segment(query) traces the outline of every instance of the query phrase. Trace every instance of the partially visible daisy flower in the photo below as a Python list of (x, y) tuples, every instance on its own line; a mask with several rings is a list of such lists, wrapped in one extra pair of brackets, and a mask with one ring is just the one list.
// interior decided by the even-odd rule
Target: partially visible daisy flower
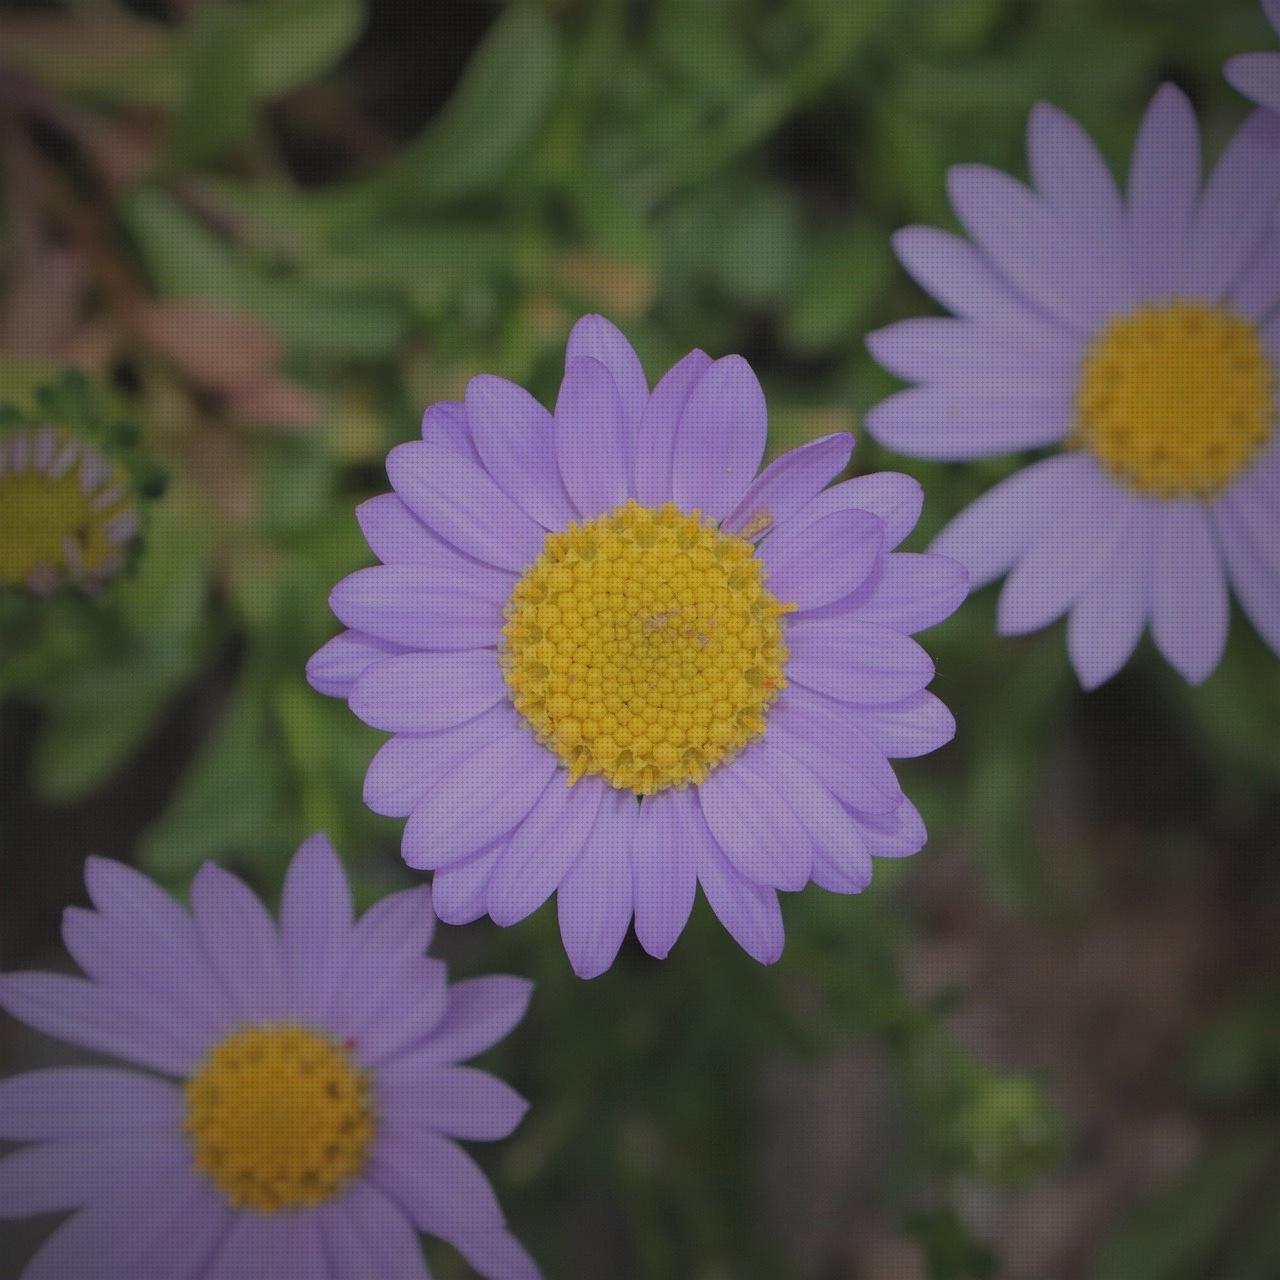
[(37, 595), (48, 595), (67, 583), (90, 589), (101, 586), (124, 567), (129, 549), (141, 530), (138, 500), (125, 467), (106, 453), (97, 442), (70, 427), (50, 424), (0, 428), (0, 586), (21, 587)]
[(531, 987), (521, 978), (489, 977), (448, 985), (443, 963), (423, 955), (434, 925), (426, 887), (388, 895), (357, 921), (341, 862), (324, 836), (315, 836), (299, 849), (286, 878), (279, 928), (242, 881), (209, 863), (192, 883), (190, 914), (138, 872), (106, 859), (90, 859), (85, 879), (96, 910), (67, 909), (63, 941), (88, 978), (42, 973), (0, 975), (0, 1008), (41, 1031), (143, 1068), (55, 1067), (0, 1079), (0, 1139), (31, 1144), (0, 1159), (0, 1217), (74, 1210), (23, 1270), (20, 1280), (132, 1280), (150, 1276), (172, 1280), (429, 1280), (417, 1232), (446, 1239), (490, 1280), (533, 1280), (538, 1268), (508, 1231), (488, 1180), (453, 1139), (498, 1139), (512, 1132), (527, 1106), (503, 1081), (459, 1064), (500, 1040), (523, 1017)]
[(924, 825), (899, 786), (887, 757), (921, 755), (950, 740), (955, 726), (945, 707), (926, 690), (934, 665), (910, 635), (950, 615), (966, 593), (965, 572), (946, 558), (894, 552), (920, 513), (921, 489), (905, 475), (871, 475), (826, 488), (848, 463), (853, 438), (838, 433), (791, 450), (756, 475), (766, 444), (765, 396), (745, 360), (690, 352), (650, 390), (638, 357), (620, 332), (598, 315), (574, 326), (554, 415), (521, 388), (494, 376), (474, 377), (463, 401), (428, 408), (421, 441), (397, 446), (387, 461), (394, 492), (363, 503), (357, 517), (381, 566), (355, 572), (331, 593), (331, 608), (350, 629), (314, 655), (307, 674), (318, 691), (346, 698), (361, 720), (393, 734), (369, 767), (364, 799), (377, 813), (408, 818), (402, 848), (408, 865), (432, 871), (439, 915), (456, 924), (488, 914), (502, 926), (524, 919), (557, 891), (562, 938), (576, 973), (589, 978), (609, 968), (631, 924), (650, 955), (665, 957), (688, 921), (699, 882), (724, 927), (760, 962), (777, 960), (784, 940), (776, 889), (799, 891), (810, 879), (833, 892), (857, 893), (870, 881), (872, 856), (907, 856), (924, 845)]
[(967, 564), (975, 587), (1009, 574), (998, 603), (1001, 634), (1031, 633), (1069, 612), (1068, 649), (1083, 686), (1096, 687), (1124, 666), (1148, 623), (1162, 655), (1192, 684), (1201, 682), (1219, 665), (1228, 629), (1228, 579), (1260, 635), (1280, 653), (1280, 233), (1273, 220), (1280, 193), (1280, 115), (1258, 110), (1240, 128), (1202, 188), (1197, 123), (1185, 95), (1167, 85), (1154, 96), (1136, 141), (1124, 196), (1085, 131), (1062, 112), (1043, 103), (1031, 114), (1028, 143), (1035, 191), (986, 166), (959, 165), (948, 175), (952, 203), (972, 242), (933, 228), (909, 227), (894, 238), (903, 265), (955, 316), (907, 320), (871, 335), (868, 346), (886, 368), (919, 386), (887, 398), (867, 418), (868, 429), (883, 445), (914, 456), (952, 461), (1053, 446), (1054, 454), (1030, 464), (980, 498), (945, 529), (932, 548)]
[[(1280, 51), (1266, 51), (1242, 54), (1232, 58), (1225, 64), (1224, 73), (1227, 79), (1239, 92), (1264, 107), (1280, 113)], [(1280, 34), (1280, 0), (1262, 0), (1262, 6), (1273, 28)]]

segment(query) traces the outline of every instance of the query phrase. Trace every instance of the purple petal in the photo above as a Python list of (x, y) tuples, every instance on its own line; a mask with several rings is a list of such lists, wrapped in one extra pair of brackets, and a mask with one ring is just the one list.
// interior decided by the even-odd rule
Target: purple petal
[(280, 933), (292, 997), (290, 1003), (299, 1016), (315, 1018), (326, 1009), (350, 955), (353, 906), (350, 888), (342, 862), (328, 837), (320, 833), (306, 840), (294, 856), (285, 877), (280, 910)]
[(582, 852), (561, 883), (557, 900), (559, 924), (565, 948), (575, 973), (583, 979), (594, 978), (609, 969), (625, 937), (632, 914), (633, 902), (630, 850), (640, 807), (632, 794), (611, 789), (605, 794), (595, 827)]
[(258, 898), (241, 880), (214, 863), (204, 863), (194, 878), (190, 893), (193, 914), (202, 945), (241, 1014), (250, 1021), (274, 1017), (286, 1012), (284, 960), (275, 924)]
[(737, 533), (750, 526), (758, 531), (779, 526), (797, 513), (824, 489), (847, 466), (853, 450), (853, 436), (844, 432), (833, 434), (789, 450), (770, 463), (755, 479), (736, 509), (721, 525), (725, 532)]
[(1189, 295), (1216, 298), (1224, 295), (1273, 228), (1280, 199), (1280, 114), (1260, 108), (1247, 119), (1224, 150), (1201, 196), (1191, 230), (1190, 251), (1183, 257), (1178, 278), (1179, 289)]
[(490, 975), (455, 983), (449, 987), (447, 1011), (427, 1042), (416, 1052), (423, 1062), (446, 1063), (465, 1061), (485, 1051), (506, 1037), (525, 1015), (534, 985), (526, 978), (503, 975)]
[(581, 515), (587, 519), (612, 511), (627, 500), (629, 489), (626, 443), (627, 425), (617, 386), (606, 367), (591, 357), (569, 360), (557, 400), (554, 421), (555, 456), (568, 495)]
[(455, 587), (459, 592), (504, 604), (516, 580), (514, 574), (469, 557), (425, 527), (395, 493), (376, 496), (360, 504), (355, 511), (362, 531), (373, 552), (387, 565), (419, 567), (429, 579), (444, 587)]
[(1223, 68), (1224, 76), (1237, 91), (1262, 106), (1280, 112), (1280, 54), (1267, 51), (1245, 53), (1229, 59)]
[(430, 943), (435, 928), (430, 889), (427, 885), (418, 885), (412, 888), (391, 893), (380, 899), (362, 915), (356, 925), (352, 945), (353, 951), (375, 950), (384, 963), (395, 964), (409, 956), (422, 954)]
[(1169, 503), (1165, 508), (1156, 537), (1152, 617), (1152, 636), (1164, 656), (1189, 683), (1199, 685), (1216, 669), (1225, 646), (1229, 619), (1229, 605), (1223, 568), (1207, 514), (1199, 503)]
[(1022, 554), (1038, 534), (1045, 520), (1052, 517), (1060, 504), (1068, 500), (1076, 485), (1096, 464), (1083, 453), (1063, 453), (1030, 464), (996, 485), (953, 519), (932, 544), (930, 551), (957, 561), (969, 570), (971, 592), (1003, 575)]
[(181, 988), (182, 1001), (194, 1016), (197, 1012), (215, 1027), (223, 1026), (235, 1008), (203, 950), (192, 917), (171, 896), (139, 871), (113, 860), (90, 855), (85, 864), (85, 882), (92, 901), (116, 935), (130, 940), (132, 954), (142, 957), (147, 971), (169, 975)]
[(447, 1004), (446, 966), (434, 957), (416, 956), (403, 963), (395, 972), (382, 976), (386, 989), (382, 999), (371, 999), (366, 1002), (359, 1024), (353, 1016), (344, 1023), (345, 1038), (354, 1042), (353, 1057), (361, 1066), (378, 1068), (379, 1080), (386, 1063), (423, 1042), (440, 1022)]
[(929, 753), (950, 742), (955, 736), (955, 719), (945, 705), (933, 694), (923, 690), (898, 703), (861, 709), (858, 720), (859, 726), (876, 748), (889, 758), (915, 758)]
[(349, 698), (352, 712), (371, 727), (395, 733), (421, 733), (436, 732), (462, 725), (485, 712), (507, 697), (507, 685), (493, 648), (447, 653), (408, 653), (391, 657), (369, 668), (357, 681)]
[(379, 1085), (388, 1127), (400, 1131), (413, 1131), (421, 1127), (454, 1138), (481, 1141), (498, 1140), (509, 1136), (519, 1124), (528, 1110), (528, 1102), (505, 1082), (485, 1072), (464, 1066), (423, 1064), (416, 1054), (406, 1054), (380, 1068)]
[(480, 461), (473, 443), (464, 403), (460, 401), (445, 401), (433, 404), (425, 410), (421, 425), (421, 436), (424, 442), (449, 448), (455, 453), (472, 461)]
[[(216, 1254), (229, 1233), (235, 1214), (219, 1191), (204, 1178), (184, 1177), (162, 1179), (149, 1197), (147, 1207), (155, 1228), (148, 1233), (152, 1238), (138, 1258), (131, 1275), (164, 1277), (168, 1280), (204, 1280), (206, 1265)], [(119, 1220), (129, 1221), (122, 1212)]]
[(502, 611), (500, 603), (477, 595), (463, 593), (468, 583), (444, 584), (419, 566), (378, 566), (356, 571), (336, 585), (328, 600), (333, 613), (347, 625), (397, 646), (441, 651), (480, 648), (496, 644), (501, 635)]
[[(350, 952), (351, 960), (341, 975), (322, 1021), (334, 1031), (347, 1034), (360, 1029), (387, 999), (397, 1000), (404, 990), (392, 981), (392, 975), (401, 980), (421, 972), (417, 964), (434, 928), (429, 889), (425, 885), (416, 890), (401, 891), (382, 901), (393, 903), (384, 912), (373, 907), (357, 925)], [(427, 966), (428, 975), (435, 972), (433, 962)]]
[(463, 761), (474, 757), (477, 752), (503, 737), (522, 731), (522, 720), (508, 703), (500, 703), (470, 721), (439, 733), (418, 735), (397, 735), (383, 744), (372, 760), (364, 782), (364, 802), (376, 813), (393, 817), (408, 817), (428, 792), (436, 786)]
[(418, 1229), (447, 1241), (465, 1253), (465, 1244), (485, 1234), (504, 1229), (504, 1219), (495, 1194), (483, 1172), (467, 1154), (447, 1138), (429, 1133), (401, 1134), (387, 1128), (375, 1146), (369, 1171), (371, 1180), (403, 1208)]
[[(1280, 230), (1276, 230), (1262, 241), (1252, 262), (1242, 271), (1229, 292), (1229, 302), (1244, 317), (1256, 323), (1260, 322), (1280, 304)], [(1273, 359), (1280, 359), (1279, 344), (1273, 343), (1270, 348)]]
[(123, 1129), (138, 1132), (153, 1128), (173, 1131), (180, 1127), (184, 1106), (180, 1090), (169, 1082), (131, 1071), (100, 1067), (55, 1067), (10, 1076), (0, 1080), (0, 1139), (7, 1141), (38, 1141), (62, 1138), (86, 1139)]
[(1096, 223), (1109, 231), (1117, 227), (1123, 216), (1122, 200), (1114, 179), (1104, 159), (1088, 134), (1073, 118), (1051, 104), (1040, 101), (1033, 109), (1028, 124), (1028, 151), (1034, 184), (1046, 201), (1062, 216)]
[(788, 626), (787, 641), (791, 656), (786, 669), (787, 679), (843, 702), (871, 705), (893, 703), (917, 693), (932, 680), (935, 668), (931, 658), (916, 642), (894, 630), (847, 615), (835, 618), (801, 619)]
[(946, 382), (912, 388), (892, 395), (869, 411), (864, 422), (869, 433), (883, 446), (908, 455), (933, 460), (964, 460), (1042, 447), (1060, 442), (1070, 430), (1072, 389), (1069, 383), (1042, 391), (1035, 387), (1011, 383), (1008, 388), (989, 390)]
[(787, 687), (771, 711), (767, 736), (782, 735), (778, 744), (808, 768), (844, 804), (863, 814), (888, 815), (902, 800), (902, 792), (890, 764), (859, 729), (849, 708), (801, 686)]
[[(162, 1275), (173, 1280), (191, 1280), (227, 1221), (207, 1199), (192, 1194), (198, 1186), (188, 1174), (190, 1150), (175, 1132), (164, 1143), (154, 1138), (146, 1152), (113, 1169), (109, 1164), (99, 1169), (99, 1184), (92, 1203), (63, 1224), (45, 1243), (22, 1272), (23, 1280), (71, 1280), (78, 1277)], [(174, 1264), (166, 1271), (144, 1270), (142, 1264), (157, 1256), (169, 1258)], [(183, 1210), (194, 1212), (189, 1225), (182, 1220)]]
[(485, 1280), (541, 1280), (535, 1263), (506, 1230), (498, 1202), (483, 1172), (466, 1153), (446, 1138), (421, 1133), (410, 1140), (381, 1144), (375, 1154), (372, 1175), (375, 1181), (405, 1209), (419, 1229), (451, 1243)]
[(885, 557), (869, 589), (864, 588), (854, 606), (859, 620), (876, 623), (909, 634), (929, 628), (948, 617), (963, 603), (968, 593), (969, 572), (958, 562), (936, 554), (893, 553)]
[(1129, 659), (1140, 638), (1150, 612), (1153, 537), (1159, 518), (1156, 508), (1140, 507), (1135, 521), (1115, 543), (1071, 611), (1068, 626), (1068, 652), (1083, 688), (1093, 690), (1115, 675)]
[(1212, 512), (1233, 588), (1255, 629), (1275, 654), (1280, 655), (1280, 578), (1270, 570), (1265, 560), (1244, 529), (1237, 513), (1224, 503), (1218, 503)]
[(247, 1280), (251, 1277), (269, 1277), (273, 1280), (341, 1280), (330, 1269), (321, 1238), (318, 1216), (312, 1212), (264, 1217), (252, 1214), (238, 1215), (219, 1254), (215, 1258), (200, 1280)]
[(578, 358), (592, 358), (605, 367), (613, 378), (620, 399), (629, 436), (634, 437), (649, 396), (648, 383), (641, 363), (631, 344), (617, 327), (600, 314), (589, 314), (580, 318), (572, 328), (566, 345), (566, 365)]
[(403, 651), (401, 646), (354, 631), (345, 631), (329, 641), (313, 654), (306, 666), (306, 679), (316, 691), (331, 697), (347, 697), (356, 680), (368, 667), (386, 657)]
[(1095, 299), (1094, 307), (1083, 311), (1095, 323), (1103, 313), (1123, 304), (1132, 294), (1123, 203), (1112, 174), (1087, 132), (1072, 117), (1043, 101), (1034, 107), (1028, 123), (1028, 149), (1034, 183), (1046, 203), (1062, 220), (1073, 258)]
[(951, 312), (1026, 340), (1061, 341), (1062, 327), (1017, 295), (976, 247), (955, 234), (929, 227), (913, 226), (897, 231), (891, 239), (897, 256), (917, 282)]
[(767, 569), (767, 587), (781, 602), (797, 604), (801, 610), (820, 608), (850, 594), (866, 579), (882, 553), (884, 524), (877, 517), (854, 509), (836, 510), (799, 530), (789, 527), (777, 531), (763, 541), (759, 554)]
[(476, 448), (488, 472), (517, 504), (545, 529), (563, 529), (576, 514), (566, 492), (555, 459), (552, 415), (523, 388), (502, 378), (482, 374), (470, 380), (466, 394), (466, 404)]
[(742, 357), (733, 355), (712, 362), (693, 387), (677, 427), (672, 464), (672, 499), (685, 512), (696, 510), (714, 520), (722, 520), (739, 504), (755, 476), (763, 456), (767, 432), (767, 413), (764, 394), (753, 371)]
[(1149, 296), (1167, 293), (1172, 286), (1183, 252), (1200, 186), (1200, 152), (1199, 129), (1193, 107), (1179, 88), (1167, 83), (1156, 92), (1145, 114), (1133, 147), (1128, 186), (1129, 234), (1138, 281)]
[(395, 490), (412, 512), (430, 529), (464, 553), (499, 568), (519, 572), (541, 552), (543, 529), (512, 501), (483, 467), (443, 447), (412, 442), (396, 446), (387, 457), (387, 473)]
[(672, 498), (672, 463), (677, 427), (693, 388), (712, 363), (709, 356), (696, 348), (669, 369), (654, 389), (645, 406), (634, 440), (632, 463), (637, 500), (643, 505), (657, 508)]
[(136, 1002), (80, 978), (50, 973), (31, 972), (0, 975), (0, 1006), (16, 1019), (55, 1038), (174, 1075), (185, 1074), (197, 1060), (188, 1041), (169, 1028), (151, 1020), (140, 1011)]
[(536, 911), (547, 901), (580, 853), (595, 824), (607, 785), (598, 777), (583, 778), (571, 787), (567, 785), (567, 775), (557, 775), (512, 836), (509, 847), (499, 860), (488, 885), (488, 913), (499, 926), (510, 926)]
[(887, 857), (896, 858), (912, 856), (924, 846), (927, 840), (927, 833), (922, 819), (910, 801), (904, 798), (899, 806), (889, 815), (873, 818), (859, 816), (862, 835), (873, 857)]
[(664, 960), (689, 920), (696, 894), (696, 864), (685, 833), (699, 818), (694, 790), (688, 788), (666, 790), (643, 800), (631, 849), (636, 937), (648, 954)]
[(761, 757), (806, 831), (814, 850), (812, 878), (829, 891), (846, 894), (862, 892), (872, 878), (871, 856), (859, 825), (826, 787), (802, 764), (766, 739), (761, 745)]
[[(232, 1012), (229, 1002), (204, 998), (210, 994), (200, 984), (203, 969), (199, 957), (174, 972), (157, 970), (145, 941), (99, 914), (72, 907), (63, 910), (62, 939), (73, 959), (93, 982), (136, 1012), (143, 1021), (167, 1027), (174, 1044), (182, 1044), (191, 1055), (198, 1056), (209, 1039), (223, 1031)], [(186, 989), (186, 980), (195, 975), (197, 982), (193, 998)]]
[(1021, 292), (1075, 331), (1086, 334), (1097, 322), (1102, 313), (1091, 293), (1093, 274), (1073, 249), (1070, 234), (1063, 222), (1039, 197), (1009, 175), (985, 165), (964, 164), (951, 167), (946, 179), (952, 205), (967, 232), (1001, 273)]
[(768, 773), (755, 767), (759, 753), (749, 748), (731, 762), (714, 769), (698, 790), (698, 798), (707, 826), (732, 865), (755, 883), (796, 892), (807, 883), (812, 869), (813, 847), (802, 824)]
[(487, 913), (488, 883), (501, 855), (505, 852), (509, 841), (503, 840), (490, 849), (437, 870), (432, 881), (432, 890), (437, 912), (442, 920), (451, 925), (469, 924)]
[(798, 512), (787, 520), (779, 532), (796, 533), (835, 511), (852, 509), (867, 512), (880, 518), (884, 525), (884, 550), (895, 548), (914, 528), (923, 506), (923, 490), (918, 481), (909, 476), (893, 472), (878, 472), (844, 481), (825, 490), (812, 499)]
[(751, 881), (734, 869), (702, 821), (702, 836), (693, 843), (697, 854), (698, 879), (716, 917), (744, 951), (761, 964), (773, 964), (780, 958), (784, 944), (784, 928), (776, 891)]
[(1066, 613), (1083, 594), (1099, 567), (1136, 520), (1141, 500), (1114, 482), (1097, 464), (1082, 472), (1069, 502), (1045, 519), (1031, 546), (1011, 571), (999, 598), (997, 630), (1002, 635), (1022, 635), (1042, 628)]
[(0, 1218), (19, 1218), (77, 1208), (101, 1198), (115, 1178), (146, 1176), (154, 1156), (163, 1159), (180, 1140), (175, 1132), (150, 1127), (144, 1131), (116, 1130), (88, 1139), (81, 1137), (34, 1143), (0, 1157)]
[(317, 1217), (330, 1261), (332, 1279), (357, 1278), (372, 1280), (431, 1280), (424, 1260), (419, 1236), (403, 1211), (385, 1193), (367, 1181), (358, 1183), (344, 1196), (321, 1209)]
[(976, 390), (1006, 394), (1019, 387), (1045, 396), (1074, 376), (1079, 342), (1064, 332), (1034, 331), (1026, 333), (1004, 331), (973, 320), (929, 316), (903, 320), (867, 335), (867, 347), (879, 363), (897, 376), (911, 382), (943, 382)]
[(434, 789), (427, 793), (406, 824), (402, 846), (404, 860), (415, 869), (436, 869), (486, 848), (512, 831), (533, 807), (560, 765), (555, 754), (537, 742), (530, 731), (519, 728), (487, 745), (443, 777)]

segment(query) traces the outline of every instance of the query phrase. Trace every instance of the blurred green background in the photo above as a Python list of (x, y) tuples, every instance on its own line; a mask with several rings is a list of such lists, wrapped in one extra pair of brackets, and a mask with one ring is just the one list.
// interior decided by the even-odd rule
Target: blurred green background
[[(915, 548), (1016, 461), (927, 465), (886, 455), (860, 433), (860, 414), (895, 386), (864, 353), (868, 329), (934, 308), (893, 264), (888, 236), (911, 221), (955, 226), (944, 199), (948, 164), (980, 159), (1024, 175), (1023, 126), (1034, 101), (1047, 98), (1081, 119), (1121, 172), (1145, 101), (1164, 78), (1192, 94), (1213, 155), (1247, 110), (1219, 76), (1225, 57), (1274, 42), (1255, 0), (546, 0), (502, 6), (470, 0), (72, 0), (0, 10), (1, 399), (21, 403), (63, 366), (82, 368), (170, 476), (137, 571), (96, 605), (59, 600), (0, 633), (0, 968), (66, 965), (56, 928), (91, 850), (133, 861), (181, 894), (202, 860), (224, 860), (271, 897), (302, 835), (324, 828), (347, 857), (364, 902), (406, 882), (395, 824), (363, 809), (359, 784), (380, 736), (304, 683), (304, 661), (336, 628), (325, 599), (337, 579), (369, 561), (352, 508), (386, 486), (382, 460), (431, 401), (458, 396), (471, 374), (495, 371), (553, 398), (569, 326), (584, 311), (603, 311), (631, 336), (653, 378), (690, 347), (745, 354), (765, 382), (774, 451), (841, 428), (859, 432), (853, 470), (907, 469), (927, 486)], [(513, 1141), (477, 1154), (549, 1279), (806, 1280), (1272, 1280), (1280, 1275), (1280, 971), (1279, 967), (1280, 672), (1240, 617), (1220, 671), (1191, 691), (1145, 645), (1119, 679), (1086, 697), (1068, 670), (1062, 626), (1020, 641), (995, 638), (992, 589), (924, 639), (960, 728), (953, 746), (899, 770), (930, 824), (931, 844), (907, 865), (882, 864), (863, 896), (787, 895), (785, 957), (766, 971), (740, 953), (699, 902), (690, 930), (661, 965), (629, 943), (607, 977), (581, 984), (562, 955), (552, 906), (507, 932), (486, 921), (439, 937), (458, 974), (520, 971), (539, 984), (529, 1019), (491, 1059), (534, 1103)], [(53, 1048), (0, 1021), (0, 1073), (45, 1061)], [(14, 1275), (48, 1222), (0, 1225), (0, 1275)], [(429, 1246), (443, 1280), (467, 1274), (455, 1254)]]

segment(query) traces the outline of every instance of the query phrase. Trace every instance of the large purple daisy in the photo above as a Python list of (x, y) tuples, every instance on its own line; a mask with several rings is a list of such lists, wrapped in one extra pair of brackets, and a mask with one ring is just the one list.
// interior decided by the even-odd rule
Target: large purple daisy
[(52, 1068), (0, 1080), (0, 1139), (31, 1143), (0, 1160), (0, 1217), (75, 1210), (29, 1262), (20, 1279), (173, 1280), (429, 1280), (417, 1232), (443, 1237), (490, 1280), (536, 1280), (539, 1270), (508, 1230), (485, 1175), (452, 1140), (504, 1138), (521, 1120), (527, 1105), (504, 1082), (459, 1063), (496, 1043), (522, 1018), (532, 988), (521, 978), (488, 976), (448, 986), (443, 963), (422, 955), (434, 928), (428, 888), (388, 895), (356, 922), (342, 866), (328, 841), (317, 835), (300, 848), (286, 879), (279, 929), (243, 882), (210, 863), (194, 879), (189, 913), (144, 876), (114, 861), (90, 859), (85, 877), (96, 911), (68, 908), (62, 925), (65, 944), (89, 978), (42, 973), (0, 975), (0, 1008), (52, 1036), (135, 1063), (146, 1072), (104, 1067)]
[[(1264, 107), (1280, 113), (1280, 52), (1265, 51), (1242, 54), (1230, 59), (1223, 69), (1228, 81), (1241, 93)], [(1263, 8), (1274, 29), (1280, 34), (1280, 0), (1262, 0)]]
[(886, 757), (920, 755), (951, 739), (952, 717), (927, 691), (933, 663), (909, 635), (951, 614), (966, 593), (964, 570), (942, 557), (893, 552), (918, 519), (922, 493), (911, 478), (883, 473), (825, 488), (847, 466), (853, 439), (837, 433), (784, 454), (757, 476), (766, 441), (765, 397), (745, 360), (690, 352), (650, 391), (635, 351), (608, 321), (591, 315), (574, 326), (554, 415), (518, 386), (492, 376), (472, 379), (464, 402), (435, 404), (424, 415), (423, 440), (395, 447), (386, 464), (395, 492), (362, 504), (359, 523), (383, 566), (357, 571), (332, 592), (331, 608), (350, 629), (314, 655), (307, 672), (317, 690), (346, 698), (360, 719), (392, 733), (368, 771), (364, 799), (376, 812), (407, 818), (402, 851), (411, 867), (435, 870), (434, 899), (442, 919), (461, 924), (487, 913), (502, 926), (524, 919), (557, 891), (561, 933), (575, 972), (589, 978), (609, 968), (632, 920), (647, 952), (664, 958), (685, 926), (700, 882), (714, 911), (740, 944), (762, 963), (777, 960), (784, 941), (776, 889), (799, 890), (811, 879), (833, 892), (857, 893), (869, 882), (872, 857), (914, 854), (926, 839), (919, 816), (900, 789)]
[(1273, 220), (1280, 194), (1280, 116), (1258, 110), (1242, 126), (1201, 189), (1198, 127), (1182, 92), (1166, 85), (1154, 97), (1137, 138), (1124, 197), (1087, 134), (1065, 114), (1042, 103), (1030, 116), (1029, 149), (1035, 191), (984, 165), (959, 165), (948, 175), (952, 202), (973, 243), (936, 229), (914, 226), (898, 233), (894, 245), (907, 270), (955, 316), (909, 320), (872, 334), (868, 345), (883, 365), (918, 386), (886, 399), (867, 417), (868, 430), (886, 446), (921, 457), (954, 460), (1054, 446), (1055, 453), (1022, 469), (979, 499), (946, 528), (933, 547), (969, 566), (975, 587), (1009, 573), (998, 604), (1001, 634), (1031, 633), (1069, 612), (1068, 647), (1082, 684), (1094, 688), (1123, 667), (1147, 624), (1166, 659), (1192, 684), (1204, 680), (1220, 662), (1228, 627), (1228, 579), (1258, 631), (1280, 653), (1280, 440), (1277, 393), (1280, 358), (1280, 233)]

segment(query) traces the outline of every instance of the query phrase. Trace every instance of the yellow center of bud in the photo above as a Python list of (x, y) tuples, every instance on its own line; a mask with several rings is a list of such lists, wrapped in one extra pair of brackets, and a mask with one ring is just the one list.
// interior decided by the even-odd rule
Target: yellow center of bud
[(64, 428), (48, 426), (32, 430), (24, 427), (0, 434), (0, 585), (23, 586), (38, 594), (49, 594), (68, 580), (92, 589), (117, 572), (124, 564), (126, 547), (139, 530), (138, 508), (126, 472), (87, 440)]

